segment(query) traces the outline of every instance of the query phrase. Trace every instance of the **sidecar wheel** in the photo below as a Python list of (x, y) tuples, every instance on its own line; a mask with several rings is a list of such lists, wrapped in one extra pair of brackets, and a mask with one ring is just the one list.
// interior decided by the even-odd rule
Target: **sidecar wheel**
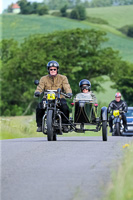
[(103, 141), (107, 141), (107, 121), (103, 121), (102, 124), (102, 135)]
[(47, 114), (47, 121), (46, 119), (47, 127), (47, 140), (49, 141), (53, 141), (54, 137), (53, 139), (54, 135), (53, 126), (53, 110), (49, 110)]
[(57, 139), (56, 134), (54, 134), (53, 137), (53, 141), (56, 141)]

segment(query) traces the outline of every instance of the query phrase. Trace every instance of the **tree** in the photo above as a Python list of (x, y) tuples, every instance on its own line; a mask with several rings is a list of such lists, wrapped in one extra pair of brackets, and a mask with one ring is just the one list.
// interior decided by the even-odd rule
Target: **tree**
[(37, 11), (39, 15), (43, 15), (48, 14), (48, 7), (45, 5), (41, 6), (43, 5), (40, 5), (37, 10)]
[(66, 17), (67, 15), (67, 11), (66, 13), (67, 7), (67, 5), (63, 6), (60, 10), (61, 14), (62, 17)]
[[(101, 75), (109, 75), (114, 78), (116, 75), (119, 69), (123, 69), (123, 65), (127, 69), (128, 67), (126, 63), (121, 60), (117, 51), (114, 51), (110, 48), (101, 48), (102, 43), (106, 41), (105, 34), (104, 32), (95, 30), (88, 30), (76, 29), (73, 30), (58, 32), (46, 35), (33, 35), (28, 38), (19, 46), (14, 42), (16, 41), (2, 40), (2, 55), (1, 84), (2, 97), (1, 104), (1, 109), (2, 115), (12, 115), (23, 114), (27, 110), (27, 114), (31, 114), (35, 108), (35, 100), (33, 96), (35, 90), (34, 81), (36, 79), (40, 79), (40, 77), (47, 74), (47, 70), (46, 66), (49, 60), (57, 60), (60, 65), (60, 73), (66, 75), (68, 78), (73, 91), (74, 95), (79, 92), (78, 82), (82, 79), (85, 78), (90, 80), (92, 84), (92, 89), (97, 89), (99, 85), (94, 80)], [(115, 77), (114, 80), (116, 81)]]
[(75, 19), (81, 20), (85, 20), (86, 18), (86, 12), (84, 6), (80, 5), (78, 6), (77, 6), (72, 10), (70, 14), (70, 18)]
[(117, 90), (121, 92), (123, 97), (124, 97), (125, 101), (127, 102), (128, 106), (132, 106), (133, 102), (132, 103), (133, 91), (133, 64), (128, 64), (124, 62), (123, 61), (120, 69), (119, 67), (119, 74), (117, 70), (116, 72), (112, 77), (111, 75), (111, 79), (115, 82), (113, 88), (117, 88)]

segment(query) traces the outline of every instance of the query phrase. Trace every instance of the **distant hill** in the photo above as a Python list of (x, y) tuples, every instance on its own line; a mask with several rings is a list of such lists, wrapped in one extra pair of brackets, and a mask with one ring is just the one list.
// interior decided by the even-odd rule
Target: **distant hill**
[[(123, 60), (126, 60), (130, 62), (133, 62), (133, 39), (126, 37), (115, 28), (117, 21), (121, 21), (122, 26), (131, 23), (131, 21), (133, 14), (130, 13), (131, 17), (125, 18), (127, 19), (123, 22), (123, 18), (120, 18), (121, 15), (125, 15), (127, 8), (131, 8), (130, 9), (128, 9), (133, 11), (133, 6), (117, 6), (119, 7), (95, 8), (91, 8), (87, 9), (87, 13), (93, 17), (93, 16), (97, 17), (99, 16), (109, 22), (109, 25), (96, 24), (90, 23), (86, 21), (79, 21), (66, 18), (57, 17), (49, 15), (42, 16), (32, 15), (20, 15), (6, 14), (0, 15), (0, 19), (2, 22), (2, 38), (8, 38), (6, 39), (13, 38), (19, 42), (23, 42), (24, 38), (26, 38), (30, 35), (33, 34), (37, 34), (50, 33), (56, 31), (60, 31), (64, 30), (77, 28), (88, 29), (93, 28), (103, 30), (107, 32), (107, 36), (110, 40), (103, 45), (108, 46), (109, 46), (116, 50), (120, 51), (120, 55), (122, 56)], [(118, 18), (114, 15), (113, 10), (117, 11), (119, 13)], [(115, 16), (116, 20), (116, 22), (113, 28), (113, 25), (112, 25), (114, 16)], [(108, 12), (105, 12), (106, 8)], [(111, 17), (112, 14), (112, 19)]]

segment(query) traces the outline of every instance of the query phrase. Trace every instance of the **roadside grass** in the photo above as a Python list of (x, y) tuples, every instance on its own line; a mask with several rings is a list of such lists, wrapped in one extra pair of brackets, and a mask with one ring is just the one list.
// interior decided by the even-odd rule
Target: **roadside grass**
[(125, 152), (124, 155), (123, 159), (119, 166), (118, 171), (113, 173), (112, 183), (110, 185), (107, 193), (108, 193), (104, 200), (119, 200), (117, 199), (124, 200), (132, 200), (133, 198), (133, 163), (133, 143), (132, 143), (128, 146), (127, 144), (127, 148), (125, 144), (123, 147)]
[[(0, 138), (1, 140), (6, 139), (25, 138), (38, 137), (45, 137), (47, 136), (42, 133), (37, 133), (36, 131), (36, 127), (35, 116), (34, 115), (30, 116), (26, 116), (8, 117), (0, 117), (1, 129), (0, 134)], [(101, 140), (102, 138), (102, 134), (100, 130), (99, 132), (95, 132), (77, 133), (73, 132), (67, 133), (63, 133), (63, 135), (58, 135), (58, 137), (66, 137), (83, 136), (101, 136)], [(92, 127), (93, 126), (89, 127), (92, 128)], [(94, 126), (93, 128), (95, 128)]]

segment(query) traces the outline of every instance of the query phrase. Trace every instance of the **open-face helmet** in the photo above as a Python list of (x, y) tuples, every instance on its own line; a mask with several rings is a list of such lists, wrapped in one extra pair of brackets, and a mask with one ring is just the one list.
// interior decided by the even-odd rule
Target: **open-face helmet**
[(59, 63), (56, 61), (53, 60), (48, 62), (47, 67), (48, 72), (49, 72), (49, 68), (52, 67), (56, 67), (57, 68), (57, 72), (58, 74), (59, 67)]

